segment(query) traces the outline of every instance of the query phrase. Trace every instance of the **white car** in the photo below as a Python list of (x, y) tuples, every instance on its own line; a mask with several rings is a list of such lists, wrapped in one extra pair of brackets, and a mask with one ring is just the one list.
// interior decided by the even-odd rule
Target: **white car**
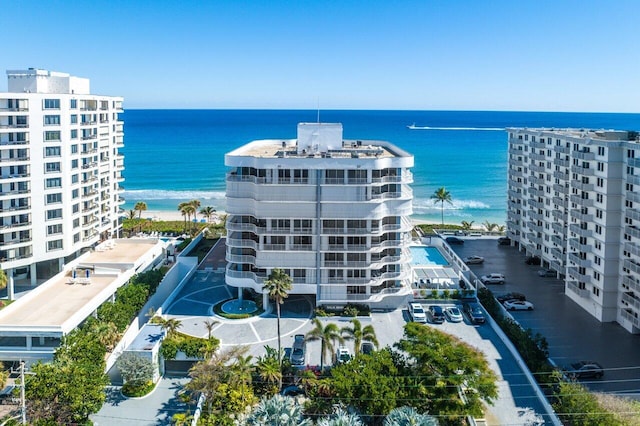
[(414, 322), (425, 323), (427, 322), (427, 318), (426, 313), (420, 303), (410, 303), (409, 306), (408, 310), (411, 317)]
[(481, 264), (483, 263), (485, 259), (481, 256), (474, 255), (465, 258), (464, 261), (467, 264)]
[(503, 303), (505, 304), (504, 305), (505, 309), (513, 311), (516, 310), (528, 310), (530, 311), (534, 309), (534, 305), (530, 302), (529, 301), (513, 300), (508, 300)]
[(540, 269), (542, 270), (538, 270), (537, 274), (541, 277), (556, 277), (556, 271), (555, 271), (551, 269)]
[(453, 323), (461, 322), (463, 321), (463, 317), (461, 311), (456, 307), (449, 307), (445, 309), (445, 315), (450, 322), (455, 322)]
[(504, 284), (505, 282), (505, 278), (503, 274), (496, 273), (492, 273), (490, 274), (481, 276), (480, 281), (484, 284)]
[(336, 363), (339, 364), (345, 363), (351, 360), (351, 354), (348, 348), (344, 346), (340, 346), (336, 352)]

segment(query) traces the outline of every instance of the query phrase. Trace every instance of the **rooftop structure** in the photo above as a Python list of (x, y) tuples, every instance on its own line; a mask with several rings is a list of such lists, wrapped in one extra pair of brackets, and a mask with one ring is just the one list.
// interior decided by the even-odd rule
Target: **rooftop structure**
[(121, 227), (118, 218), (121, 212), (124, 160), (119, 151), (123, 146), (122, 98), (90, 94), (89, 80), (67, 74), (35, 69), (7, 71), (9, 92), (0, 93), (0, 268), (7, 273), (9, 298), (13, 298), (14, 280), (27, 279), (32, 287), (60, 271), (62, 266), (102, 240), (119, 235)]
[(640, 145), (637, 131), (567, 129), (532, 129), (512, 128), (507, 130), (509, 135), (508, 208), (507, 234), (519, 248), (531, 255), (540, 256), (544, 266), (552, 267), (565, 282), (565, 294), (592, 315), (603, 322), (616, 321), (631, 333), (640, 333), (640, 198), (637, 194), (640, 170)]
[(60, 342), (60, 338), (77, 327), (103, 303), (113, 297), (117, 289), (129, 281), (132, 275), (145, 270), (162, 258), (164, 244), (153, 239), (119, 239), (106, 242), (99, 246), (96, 251), (86, 253), (71, 263), (61, 272), (0, 311), (0, 361), (50, 359)]
[(261, 294), (264, 281), (275, 267), (283, 269), (294, 279), (293, 294), (315, 294), (317, 305), (342, 305), (353, 303), (393, 307), (402, 304), (411, 292), (410, 239), (412, 204), (412, 192), (409, 185), (412, 181), (413, 156), (385, 141), (343, 140), (342, 125), (335, 123), (299, 123), (296, 139), (253, 141), (227, 154), (224, 162), (230, 169), (227, 175), (227, 261), (226, 282), (238, 288), (251, 288)]

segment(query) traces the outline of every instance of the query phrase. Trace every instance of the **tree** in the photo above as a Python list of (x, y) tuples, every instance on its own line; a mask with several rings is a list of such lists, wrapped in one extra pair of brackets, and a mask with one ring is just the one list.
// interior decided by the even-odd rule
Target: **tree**
[(113, 322), (107, 321), (101, 321), (94, 319), (87, 321), (86, 325), (88, 333), (94, 336), (105, 348), (107, 352), (111, 352), (115, 347), (120, 339), (120, 334), (117, 326)]
[(444, 203), (452, 204), (452, 198), (450, 192), (445, 189), (445, 186), (437, 189), (433, 195), (430, 198), (434, 200), (434, 203), (441, 203), (441, 209), (442, 223), (444, 226)]
[(174, 335), (177, 331), (182, 325), (181, 321), (175, 318), (168, 318), (166, 319), (160, 316), (156, 316), (151, 319), (150, 323), (159, 324), (168, 336)]
[(203, 207), (200, 211), (200, 214), (208, 221), (206, 222), (210, 222), (211, 218), (216, 212), (216, 211), (213, 207), (209, 206), (205, 206), (207, 207)]
[(426, 414), (419, 414), (413, 407), (403, 406), (392, 410), (387, 416), (384, 421), (384, 426), (438, 426), (438, 420), (435, 418)]
[(345, 336), (345, 340), (354, 340), (354, 354), (356, 355), (360, 353), (361, 345), (363, 341), (368, 341), (374, 344), (377, 349), (378, 343), (374, 327), (370, 324), (363, 328), (359, 320), (355, 318), (351, 320), (352, 327), (346, 326), (341, 329), (341, 333)]
[(336, 324), (332, 323), (328, 323), (324, 327), (322, 322), (316, 317), (312, 321), (315, 327), (306, 334), (305, 339), (308, 341), (315, 341), (319, 340), (321, 343), (321, 363), (320, 368), (323, 369), (325, 356), (326, 353), (332, 354), (335, 349), (334, 344), (335, 340), (343, 344), (344, 340), (340, 334), (340, 330)]
[(312, 422), (307, 419), (303, 419), (303, 407), (293, 398), (279, 395), (275, 395), (268, 399), (262, 399), (260, 402), (246, 418), (240, 421), (240, 424), (246, 426), (262, 426), (266, 425), (289, 426), (311, 426)]
[(495, 223), (490, 223), (487, 219), (483, 224), (483, 225), (486, 229), (488, 232), (492, 232), (499, 226)]
[(0, 269), (0, 290), (6, 288), (8, 283), (8, 278), (5, 272), (5, 271)]
[(208, 339), (211, 339), (214, 326), (218, 324), (219, 322), (215, 320), (209, 319), (204, 321), (205, 328), (207, 329), (208, 335)]
[(272, 348), (268, 346), (265, 346), (266, 354), (258, 358), (255, 370), (263, 386), (261, 386), (264, 392), (262, 392), (271, 395), (277, 394), (281, 388), (282, 378), (282, 357)]
[(129, 383), (132, 387), (139, 387), (144, 385), (153, 380), (155, 368), (151, 360), (147, 358), (142, 357), (130, 352), (125, 352), (118, 358), (116, 363), (119, 370), (125, 383)]
[(136, 203), (133, 210), (138, 212), (138, 216), (139, 220), (141, 218), (141, 214), (142, 212), (147, 210), (147, 205), (145, 202), (141, 201), (140, 201)]
[(466, 221), (462, 220), (461, 223), (463, 230), (467, 231), (471, 230), (475, 221)]
[[(417, 323), (407, 323), (404, 328), (404, 336), (395, 346), (406, 353), (409, 357), (407, 366), (415, 382), (415, 391), (412, 396), (415, 408), (423, 412), (435, 412), (455, 419), (468, 414), (479, 416), (482, 412), (482, 400), (490, 404), (497, 396), (496, 376), (489, 366), (482, 352), (452, 336), (430, 327), (425, 327)], [(463, 392), (466, 399), (466, 403), (459, 398), (459, 392)]]
[(614, 414), (604, 409), (598, 402), (597, 397), (582, 385), (575, 382), (568, 382), (556, 377), (558, 379), (558, 390), (555, 392), (556, 402), (552, 405), (562, 423), (569, 426), (587, 426), (606, 425), (619, 426), (626, 424), (616, 419)]
[[(267, 280), (266, 279), (262, 288), (264, 292), (266, 291), (270, 299), (274, 300), (276, 305), (277, 319), (277, 329), (278, 355), (280, 370), (282, 372), (282, 359), (281, 336), (280, 322), (281, 314), (280, 306), (288, 296), (288, 292), (292, 289), (293, 280), (280, 268), (273, 269)], [(281, 388), (282, 382), (279, 383), (279, 388)]]

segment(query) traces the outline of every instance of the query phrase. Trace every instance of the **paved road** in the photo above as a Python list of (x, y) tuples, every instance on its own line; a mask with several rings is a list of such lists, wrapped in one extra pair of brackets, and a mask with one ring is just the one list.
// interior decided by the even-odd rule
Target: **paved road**
[(126, 398), (121, 395), (119, 387), (109, 387), (106, 402), (98, 413), (91, 416), (94, 425), (145, 426), (170, 425), (173, 414), (185, 412), (188, 406), (178, 399), (178, 393), (189, 379), (162, 378), (154, 392), (143, 398)]
[(534, 312), (514, 312), (513, 317), (524, 326), (544, 335), (549, 343), (550, 358), (558, 365), (565, 365), (580, 360), (596, 360), (606, 369), (603, 379), (582, 382), (594, 391), (640, 393), (640, 336), (630, 334), (615, 323), (601, 323), (592, 317), (564, 295), (564, 284), (555, 278), (542, 278), (537, 275), (540, 266), (529, 266), (524, 263), (526, 256), (513, 247), (505, 246), (498, 246), (494, 239), (475, 239), (467, 238), (464, 245), (453, 247), (460, 257), (477, 254), (485, 257), (485, 264), (469, 266), (478, 276), (494, 272), (505, 273), (506, 285), (493, 285), (489, 288), (495, 293), (515, 291), (524, 293), (535, 306)]

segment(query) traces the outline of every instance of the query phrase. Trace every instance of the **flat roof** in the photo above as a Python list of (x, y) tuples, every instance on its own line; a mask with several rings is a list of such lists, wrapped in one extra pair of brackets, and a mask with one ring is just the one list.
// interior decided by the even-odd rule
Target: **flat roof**
[(297, 139), (281, 140), (260, 140), (247, 144), (233, 152), (232, 155), (246, 155), (254, 157), (267, 158), (327, 158), (327, 154), (331, 158), (390, 158), (398, 156), (380, 141), (354, 140), (343, 140), (341, 149), (331, 149), (326, 152), (310, 152), (298, 153), (297, 148)]
[(161, 343), (164, 333), (161, 324), (153, 324), (147, 323), (142, 328), (134, 340), (124, 351), (147, 351), (153, 349)]
[[(129, 239), (118, 239), (109, 244), (104, 243), (97, 247), (96, 251), (85, 254), (68, 266), (65, 270), (39, 286), (4, 309), (0, 311), (0, 331), (35, 330), (40, 328), (42, 332), (64, 332), (63, 328), (74, 328), (89, 315), (77, 319), (77, 324), (66, 324), (86, 308), (90, 314), (123, 284), (128, 281), (129, 273), (123, 283), (125, 272), (133, 272), (136, 267), (143, 263), (145, 257), (153, 250), (162, 251), (159, 246), (163, 244), (157, 240)], [(75, 279), (73, 279), (73, 269), (77, 270)], [(87, 269), (90, 277), (86, 278)], [(89, 269), (81, 267), (90, 265)], [(106, 247), (113, 244), (113, 248)]]
[(596, 129), (574, 128), (506, 128), (505, 131), (512, 132), (542, 133), (575, 138), (590, 139), (605, 141), (638, 141), (638, 131), (617, 130), (613, 129)]

